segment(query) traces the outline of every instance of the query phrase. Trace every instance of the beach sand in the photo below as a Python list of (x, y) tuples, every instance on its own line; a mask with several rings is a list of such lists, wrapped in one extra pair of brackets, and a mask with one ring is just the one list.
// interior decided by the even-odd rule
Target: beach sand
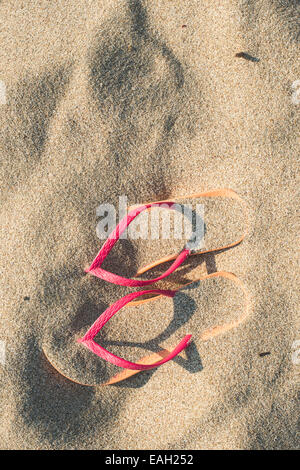
[[(1, 290), (3, 298), (0, 320), (1, 359), (0, 370), (1, 390), (0, 449), (293, 449), (299, 447), (299, 355), (295, 349), (300, 339), (298, 283), (297, 158), (299, 154), (299, 97), (296, 80), (300, 80), (299, 53), (299, 9), (297, 1), (263, 0), (182, 1), (176, 0), (85, 0), (33, 1), (7, 0), (0, 2), (1, 32), (0, 73), (2, 100), (0, 105), (1, 199)], [(102, 245), (96, 233), (98, 205), (108, 203), (118, 206), (119, 196), (127, 196), (129, 205), (168, 199), (218, 188), (231, 188), (244, 200), (247, 216), (236, 201), (214, 199), (203, 202), (209, 247), (218, 247), (238, 239), (247, 227), (246, 240), (232, 249), (193, 257), (172, 276), (154, 287), (174, 287), (217, 271), (231, 271), (243, 282), (249, 294), (246, 301), (239, 287), (224, 279), (207, 279), (182, 292), (181, 303), (165, 298), (126, 308), (106, 325), (99, 338), (109, 350), (133, 361), (163, 347), (173, 347), (186, 333), (193, 334), (193, 344), (178, 358), (154, 370), (143, 372), (115, 386), (100, 386), (119, 369), (102, 361), (75, 340), (85, 332), (107, 306), (134, 289), (110, 284), (84, 273)], [(121, 240), (105, 262), (105, 268), (126, 276), (133, 276), (139, 267), (182, 248), (180, 243), (161, 239), (154, 242), (142, 240)], [(240, 319), (247, 308), (247, 316), (238, 326), (209, 340), (200, 339), (204, 329)], [(98, 386), (88, 388), (62, 377), (50, 364), (44, 353), (71, 379)], [(168, 265), (147, 274), (152, 277)]]

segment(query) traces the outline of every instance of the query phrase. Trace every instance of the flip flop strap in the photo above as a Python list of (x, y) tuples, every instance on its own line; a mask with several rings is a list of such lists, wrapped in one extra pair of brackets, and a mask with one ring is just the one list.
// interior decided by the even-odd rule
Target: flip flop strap
[(138, 371), (151, 369), (159, 366), (167, 362), (172, 359), (184, 349), (189, 343), (191, 335), (186, 335), (173, 350), (162, 359), (150, 364), (144, 364), (131, 362), (113, 354), (94, 341), (94, 338), (108, 321), (124, 306), (136, 298), (146, 294), (151, 294), (151, 293), (170, 297), (174, 297), (176, 291), (155, 289), (153, 290), (135, 292), (127, 295), (118, 300), (104, 311), (94, 323), (83, 337), (77, 340), (79, 342), (83, 344), (95, 354), (105, 360), (115, 365), (125, 369), (138, 370)]
[(153, 207), (160, 207), (162, 206), (171, 210), (175, 210), (175, 203), (170, 201), (165, 201), (163, 202), (146, 204), (132, 210), (120, 222), (109, 236), (101, 248), (91, 265), (86, 271), (91, 274), (108, 282), (124, 286), (137, 287), (146, 286), (163, 279), (170, 275), (172, 273), (183, 263), (190, 253), (189, 249), (185, 248), (177, 255), (175, 260), (169, 268), (160, 276), (149, 280), (141, 280), (126, 278), (110, 272), (100, 267), (122, 234), (131, 223), (140, 213)]

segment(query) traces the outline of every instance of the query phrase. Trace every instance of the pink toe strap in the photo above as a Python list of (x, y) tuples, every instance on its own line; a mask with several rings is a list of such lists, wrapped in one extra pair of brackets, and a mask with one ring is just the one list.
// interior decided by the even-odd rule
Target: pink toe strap
[(109, 321), (111, 317), (117, 313), (121, 308), (136, 298), (145, 294), (149, 294), (153, 293), (170, 297), (174, 297), (176, 291), (155, 289), (153, 290), (134, 292), (123, 297), (106, 309), (94, 323), (83, 337), (77, 340), (78, 342), (82, 343), (95, 354), (105, 360), (113, 364), (126, 369), (139, 370), (145, 370), (157, 367), (167, 362), (172, 359), (184, 349), (189, 343), (191, 335), (185, 336), (170, 354), (169, 354), (161, 360), (150, 365), (144, 364), (133, 363), (113, 354), (95, 342), (94, 338), (105, 324)]
[(184, 248), (173, 263), (163, 274), (156, 278), (149, 280), (139, 280), (126, 278), (104, 270), (101, 266), (107, 256), (122, 234), (134, 219), (142, 212), (150, 208), (163, 206), (165, 208), (172, 210), (176, 207), (175, 202), (168, 202), (152, 203), (146, 204), (130, 211), (121, 221), (107, 239), (89, 268), (86, 271), (104, 280), (118, 285), (135, 287), (138, 286), (146, 286), (163, 279), (170, 275), (173, 272), (182, 264), (190, 253), (190, 249)]

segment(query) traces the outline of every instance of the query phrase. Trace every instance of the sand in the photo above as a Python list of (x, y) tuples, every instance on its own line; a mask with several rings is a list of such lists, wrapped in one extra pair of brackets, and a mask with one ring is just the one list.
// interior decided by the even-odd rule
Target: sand
[[(298, 96), (295, 81), (299, 79), (299, 10), (297, 1), (261, 0), (211, 2), (170, 0), (34, 1), (7, 0), (0, 2), (1, 29), (0, 78), (6, 89), (6, 100), (0, 103), (1, 199), (1, 256), (3, 305), (0, 320), (1, 362), (0, 366), (1, 388), (0, 449), (293, 449), (299, 446), (298, 420), (299, 412), (299, 365), (295, 341), (299, 340), (297, 220), (297, 159), (299, 152)], [(107, 306), (133, 289), (109, 284), (85, 273), (101, 244), (96, 233), (96, 208), (102, 203), (118, 204), (120, 194), (126, 196), (130, 205), (192, 194), (217, 188), (231, 188), (244, 199), (248, 217), (248, 234), (238, 247), (212, 254), (196, 256), (159, 287), (173, 287), (218, 270), (235, 272), (249, 291), (248, 316), (239, 326), (208, 341), (201, 341), (201, 333), (210, 326), (238, 320), (245, 312), (244, 298), (238, 287), (223, 279), (205, 280), (185, 292), (180, 303), (164, 298), (125, 310), (107, 324), (99, 338), (110, 350), (133, 360), (166, 346), (173, 346), (185, 333), (193, 333), (193, 344), (180, 358), (114, 386), (83, 387), (64, 378), (55, 371), (44, 356), (43, 348), (71, 378), (99, 385), (116, 372), (117, 367), (109, 365), (75, 342)], [(144, 264), (179, 249), (180, 244), (160, 239), (153, 244), (143, 240), (121, 240), (105, 263), (106, 268), (130, 277)], [(213, 248), (239, 238), (247, 221), (239, 206), (231, 201), (205, 201), (206, 240)]]

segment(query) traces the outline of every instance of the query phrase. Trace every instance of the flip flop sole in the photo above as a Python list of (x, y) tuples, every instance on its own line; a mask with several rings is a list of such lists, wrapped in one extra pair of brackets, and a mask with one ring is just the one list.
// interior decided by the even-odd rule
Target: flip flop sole
[[(190, 206), (197, 213), (198, 206), (198, 219), (203, 218), (203, 237), (201, 241), (201, 227), (199, 227), (199, 248), (195, 245), (191, 255), (198, 255), (210, 253), (215, 253), (240, 245), (245, 238), (249, 230), (248, 211), (245, 201), (233, 190), (225, 188), (195, 194), (191, 195), (173, 198), (174, 203)], [(140, 243), (144, 247), (140, 251), (140, 267), (136, 273), (137, 277), (152, 269), (171, 261), (175, 260), (187, 239), (181, 240), (170, 239), (170, 240), (149, 241), (147, 244), (143, 239)], [(162, 209), (153, 209), (153, 213), (156, 218), (155, 212), (162, 211)], [(149, 257), (148, 252), (154, 260), (149, 262)], [(164, 256), (160, 255), (164, 250)], [(177, 251), (173, 248), (177, 247)]]
[[(113, 353), (123, 356), (139, 364), (150, 365), (166, 357), (173, 348), (169, 347), (170, 343), (178, 342), (186, 333), (190, 333), (195, 344), (223, 335), (236, 328), (248, 319), (250, 312), (250, 301), (248, 292), (241, 280), (231, 273), (220, 272), (211, 274), (178, 290), (173, 299), (160, 296), (155, 297), (143, 305), (128, 304), (121, 315), (111, 322), (106, 335), (97, 340)], [(43, 350), (46, 357), (55, 370), (68, 379), (79, 384), (89, 386), (98, 386), (118, 383), (140, 372), (136, 370), (123, 369), (108, 363), (74, 341), (74, 336), (72, 342), (67, 339), (63, 348), (59, 349), (51, 341), (43, 346)], [(140, 359), (142, 351), (152, 351)]]

